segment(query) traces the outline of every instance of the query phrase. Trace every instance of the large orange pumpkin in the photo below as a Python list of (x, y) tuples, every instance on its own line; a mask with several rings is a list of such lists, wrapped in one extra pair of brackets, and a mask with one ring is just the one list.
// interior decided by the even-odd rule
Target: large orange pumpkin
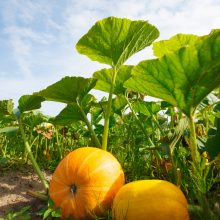
[(124, 183), (124, 174), (120, 164), (114, 156), (110, 153), (100, 149), (92, 147), (82, 147), (71, 152), (59, 163), (52, 177), (49, 189), (49, 194), (54, 203), (56, 208), (60, 207), (62, 212), (62, 217), (68, 217), (75, 220), (80, 219), (90, 219), (93, 214), (97, 216), (102, 215), (103, 211), (111, 207), (114, 196), (123, 185)]
[(117, 194), (114, 199), (112, 213), (113, 211), (113, 219), (118, 220), (175, 220), (189, 220), (189, 217), (187, 205), (187, 201), (183, 193), (178, 187), (171, 183), (166, 181), (160, 180), (140, 180), (138, 181), (130, 182), (122, 187)]

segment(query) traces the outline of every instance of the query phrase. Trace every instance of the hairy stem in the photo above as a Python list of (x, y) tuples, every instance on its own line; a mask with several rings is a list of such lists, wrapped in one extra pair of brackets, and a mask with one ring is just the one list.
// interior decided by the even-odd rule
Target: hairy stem
[(189, 144), (191, 152), (191, 154), (194, 165), (197, 165), (199, 163), (200, 159), (200, 157), (197, 146), (197, 142), (195, 129), (194, 118), (192, 113), (191, 112), (189, 119), (189, 132), (190, 130)]

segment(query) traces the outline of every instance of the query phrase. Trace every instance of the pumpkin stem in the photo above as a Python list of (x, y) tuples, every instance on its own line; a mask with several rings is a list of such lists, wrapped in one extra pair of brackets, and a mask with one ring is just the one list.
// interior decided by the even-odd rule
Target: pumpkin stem
[(70, 186), (70, 190), (73, 195), (75, 195), (77, 191), (77, 186), (74, 184)]

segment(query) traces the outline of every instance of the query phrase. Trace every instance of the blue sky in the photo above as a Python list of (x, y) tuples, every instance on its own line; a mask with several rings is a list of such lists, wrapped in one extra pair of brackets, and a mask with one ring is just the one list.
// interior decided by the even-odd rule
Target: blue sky
[[(154, 25), (160, 30), (160, 39), (167, 39), (178, 33), (191, 33), (201, 35), (208, 34), (213, 28), (220, 28), (220, 0), (124, 0), (37, 0), (0, 0), (0, 100), (12, 98), (17, 103), (18, 98), (22, 95), (31, 93), (42, 89), (68, 75), (77, 76), (91, 77), (94, 71), (103, 68), (103, 65), (94, 62), (76, 52), (75, 45), (82, 35), (84, 35), (97, 20), (110, 16), (125, 17), (134, 20), (136, 19), (147, 20)], [(59, 105), (49, 102), (43, 104), (42, 111), (46, 114), (55, 115), (64, 105)], [(129, 59), (128, 63), (135, 64), (144, 59), (149, 59), (152, 55), (150, 49), (141, 52)]]

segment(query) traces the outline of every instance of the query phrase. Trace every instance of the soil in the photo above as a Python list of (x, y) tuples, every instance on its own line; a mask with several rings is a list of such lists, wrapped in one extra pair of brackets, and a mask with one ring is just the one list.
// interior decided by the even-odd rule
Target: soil
[[(27, 167), (21, 168), (15, 170), (3, 171), (0, 168), (0, 220), (6, 220), (8, 212), (13, 213), (20, 210), (26, 206), (32, 206), (28, 211), (31, 215), (31, 219), (35, 220), (42, 219), (42, 217), (39, 217), (36, 213), (40, 210), (46, 205), (44, 201), (33, 197), (28, 194), (28, 190), (43, 192), (43, 188), (37, 176), (31, 167)], [(44, 172), (45, 175), (48, 181), (50, 180), (52, 176), (50, 172)], [(19, 218), (13, 218), (18, 220), (23, 219), (18, 217)]]

